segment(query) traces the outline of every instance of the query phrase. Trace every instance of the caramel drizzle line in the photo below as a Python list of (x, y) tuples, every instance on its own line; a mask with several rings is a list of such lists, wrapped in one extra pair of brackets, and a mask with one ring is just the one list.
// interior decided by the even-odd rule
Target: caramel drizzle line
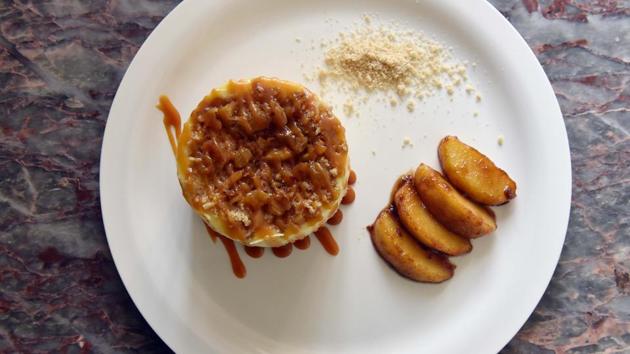
[(293, 246), (293, 244), (289, 243), (288, 244), (278, 247), (273, 247), (272, 250), (273, 254), (280, 258), (284, 258), (289, 256), (292, 252)]
[(341, 223), (343, 219), (343, 214), (341, 210), (342, 209), (338, 209), (332, 217), (331, 217), (327, 220), (327, 224), (332, 225), (337, 225)]
[(265, 249), (261, 247), (249, 246), (244, 246), (245, 251), (247, 254), (249, 256), (253, 258), (259, 258), (263, 256)]
[(218, 235), (218, 233), (217, 233), (213, 230), (207, 225), (204, 222), (204, 225), (208, 234), (213, 242), (214, 243), (216, 243)]
[(346, 205), (353, 203), (356, 197), (356, 195), (354, 190), (352, 187), (348, 187), (346, 193), (342, 199), (341, 202), (341, 204)]
[(336, 256), (339, 252), (339, 247), (331, 233), (327, 227), (322, 227), (316, 231), (315, 234), (317, 238), (325, 250), (331, 255)]
[(229, 256), (233, 272), (236, 277), (240, 278), (244, 278), (247, 273), (245, 266), (243, 263), (235, 246), (234, 241), (223, 236), (220, 236), (219, 238), (223, 244)]
[(356, 182), (357, 177), (355, 171), (353, 170), (351, 170), (349, 175), (348, 182), (349, 185), (354, 185)]
[(241, 259), (235, 245), (234, 241), (218, 233), (212, 229), (204, 223), (204, 225), (209, 236), (211, 237), (212, 241), (216, 243), (216, 240), (219, 239), (222, 243), (230, 259), (232, 269), (235, 276), (239, 278), (244, 278), (247, 273), (246, 268)]
[(177, 140), (181, 134), (181, 118), (179, 113), (170, 100), (167, 96), (163, 95), (159, 97), (159, 102), (156, 107), (164, 114), (163, 123), (174, 155), (176, 156), (177, 146)]
[(305, 250), (309, 248), (310, 246), (310, 236), (306, 236), (305, 238), (295, 241), (294, 244), (295, 247), (301, 250)]

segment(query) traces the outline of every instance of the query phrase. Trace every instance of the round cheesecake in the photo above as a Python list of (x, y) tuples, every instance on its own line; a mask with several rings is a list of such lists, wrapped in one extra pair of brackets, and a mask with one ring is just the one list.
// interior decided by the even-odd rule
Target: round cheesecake
[(251, 80), (231, 81), (213, 91), (200, 102), (185, 124), (179, 138), (177, 154), (178, 176), (185, 199), (210, 228), (227, 237), (248, 246), (277, 247), (303, 238), (316, 230), (336, 212), (347, 189), (349, 170), (348, 150), (344, 128), (328, 106), (314, 94), (299, 84), (270, 78), (259, 77)]

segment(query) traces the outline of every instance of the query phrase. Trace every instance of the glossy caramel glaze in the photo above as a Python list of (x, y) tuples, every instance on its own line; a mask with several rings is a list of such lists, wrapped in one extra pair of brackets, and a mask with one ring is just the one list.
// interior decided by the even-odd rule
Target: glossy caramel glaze
[(389, 199), (388, 204), (393, 206), (394, 204), (394, 199), (397, 192), (403, 185), (405, 183), (412, 180), (412, 178), (411, 174), (407, 173), (398, 177), (391, 190)]

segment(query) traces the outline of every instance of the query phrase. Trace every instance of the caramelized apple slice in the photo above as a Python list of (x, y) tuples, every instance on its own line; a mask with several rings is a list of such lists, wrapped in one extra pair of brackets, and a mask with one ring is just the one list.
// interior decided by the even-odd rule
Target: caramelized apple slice
[(438, 149), (438, 155), (444, 173), (450, 182), (459, 190), (476, 202), (487, 205), (501, 205), (516, 197), (516, 184), (505, 171), (499, 168), (486, 156), (475, 149), (462, 142), (456, 136), (446, 136), (440, 143)]
[(496, 224), (494, 216), (491, 211), (467, 199), (456, 190), (442, 175), (425, 164), (421, 164), (416, 170), (414, 177), (414, 183), (420, 198), (431, 214), (444, 226), (451, 231), (459, 235), (469, 238), (474, 238), (482, 236), (496, 230)]
[(420, 199), (413, 185), (412, 180), (406, 183), (396, 192), (394, 200), (398, 215), (402, 223), (411, 235), (427, 247), (434, 249), (449, 255), (455, 256), (467, 253), (472, 250), (471, 242), (467, 239), (453, 233), (440, 224), (430, 213)]
[(455, 266), (451, 264), (446, 257), (426, 250), (410, 235), (406, 232), (393, 215), (391, 210), (385, 210), (380, 213), (373, 226), (370, 227), (371, 237), (376, 249), (383, 259), (389, 263), (394, 269), (402, 275), (415, 281), (437, 283), (450, 279), (453, 275)]

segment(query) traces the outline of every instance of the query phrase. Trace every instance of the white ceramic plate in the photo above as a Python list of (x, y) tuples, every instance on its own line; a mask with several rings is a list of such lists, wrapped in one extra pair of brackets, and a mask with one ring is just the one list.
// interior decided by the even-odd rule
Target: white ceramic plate
[[(364, 1), (360, 2), (271, 0), (263, 1), (185, 1), (163, 20), (138, 52), (120, 86), (111, 109), (104, 138), (101, 163), (101, 197), (103, 217), (109, 243), (117, 268), (134, 302), (156, 332), (177, 352), (267, 353), (354, 352), (492, 353), (501, 349), (525, 322), (548, 285), (561, 251), (569, 215), (571, 183), (568, 141), (559, 108), (546, 76), (523, 39), (493, 7), (484, 1)], [(483, 93), (481, 103), (458, 90), (451, 101), (443, 94), (427, 100), (410, 115), (403, 106), (396, 109), (374, 102), (360, 106), (361, 117), (344, 119), (352, 164), (358, 175), (356, 203), (344, 209), (345, 221), (334, 229), (342, 252), (333, 258), (318, 246), (281, 260), (268, 253), (261, 259), (243, 258), (249, 273), (243, 281), (234, 277), (224, 250), (208, 238), (201, 223), (181, 197), (174, 162), (155, 103), (159, 95), (166, 92), (185, 117), (209, 90), (227, 80), (265, 75), (303, 82), (301, 63), (310, 69), (321, 60), (317, 50), (310, 50), (311, 40), (330, 38), (366, 13), (377, 14), (382, 21), (397, 21), (424, 32), (453, 47), (455, 57), (478, 64), (469, 70), (470, 80)], [(440, 285), (414, 283), (397, 275), (375, 254), (366, 229), (386, 202), (390, 187), (399, 174), (423, 161), (437, 167), (436, 149), (439, 139), (448, 134), (456, 135), (489, 155), (518, 182), (518, 198), (510, 204), (495, 209), (499, 228), (493, 235), (475, 241), (472, 254), (452, 259), (458, 265), (454, 278)], [(412, 138), (414, 148), (400, 148), (405, 136)], [(497, 135), (505, 136), (505, 145), (497, 145)], [(345, 97), (335, 97), (331, 103), (338, 105)], [(317, 92), (317, 84), (306, 84)]]

